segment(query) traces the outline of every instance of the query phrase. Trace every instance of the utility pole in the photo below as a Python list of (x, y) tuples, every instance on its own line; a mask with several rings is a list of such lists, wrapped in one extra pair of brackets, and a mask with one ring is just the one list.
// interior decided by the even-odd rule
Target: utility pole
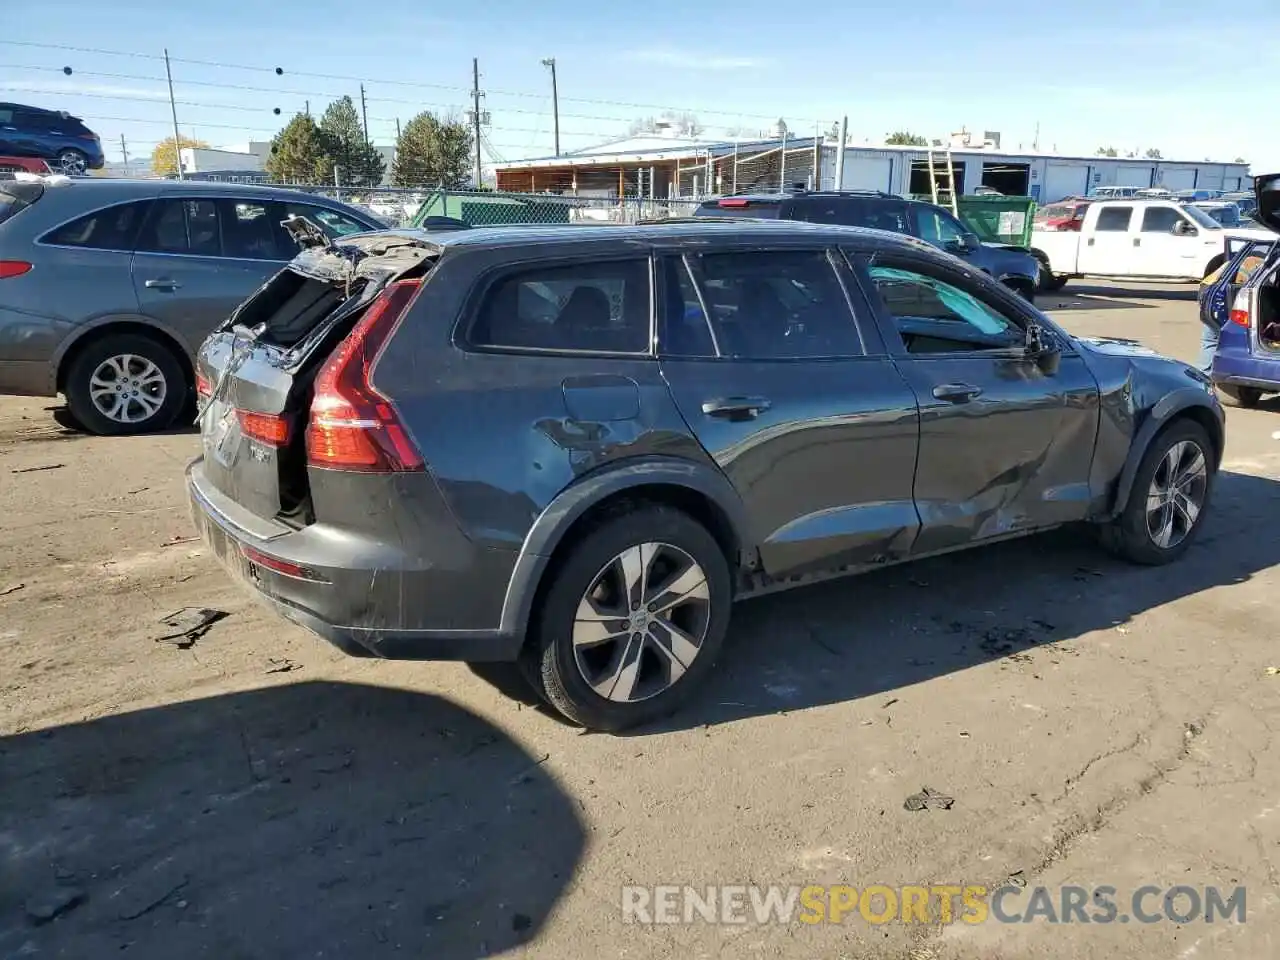
[(1037, 120), (1035, 128), (1035, 133), (1033, 145), (1033, 150), (1037, 151), (1039, 150), (1040, 130), (1040, 124)]
[(364, 84), (360, 84), (361, 109), (363, 130), (366, 147), (369, 145), (369, 139), (367, 119), (367, 108)]
[(839, 142), (836, 149), (835, 174), (835, 180), (834, 189), (838, 191), (843, 189), (843, 180), (845, 161), (848, 123), (847, 116), (843, 116), (839, 128)]
[(125, 137), (126, 136), (122, 133), (120, 138), (120, 142), (122, 154), (124, 171), (126, 177), (128, 177), (130, 173), (129, 166), (129, 160)]
[(558, 90), (557, 85), (556, 62), (555, 58), (545, 58), (540, 63), (549, 68), (551, 80), (553, 107), (554, 139), (554, 153), (557, 158), (561, 155), (558, 104)]
[(169, 55), (165, 47), (164, 55), (174, 137), (175, 164), (178, 180), (184, 180), (180, 152), (180, 137), (177, 117)]
[(395, 119), (396, 127), (396, 135), (397, 143), (398, 145), (401, 135), (401, 130), (400, 121), (398, 117)]
[(306, 116), (310, 117), (309, 99), (304, 101), (304, 107), (305, 107), (304, 111)]
[(474, 162), (474, 177), (476, 189), (482, 187), (481, 148), (480, 138), (481, 126), (480, 100), (482, 95), (479, 86), (478, 58), (473, 58), (473, 84), (472, 93), (473, 105), (472, 118), (475, 155)]

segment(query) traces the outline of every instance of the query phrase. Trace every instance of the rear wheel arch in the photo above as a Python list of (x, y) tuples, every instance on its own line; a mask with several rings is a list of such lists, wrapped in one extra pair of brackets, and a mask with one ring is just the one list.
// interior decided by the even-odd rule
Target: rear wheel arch
[(87, 328), (74, 339), (63, 347), (56, 360), (55, 388), (59, 392), (65, 391), (67, 373), (78, 355), (90, 346), (110, 336), (124, 334), (141, 336), (153, 341), (169, 350), (182, 369), (187, 387), (194, 388), (194, 368), (187, 349), (174, 335), (153, 324), (137, 320), (112, 320)]
[(556, 497), (535, 522), (516, 561), (504, 604), (501, 625), (503, 632), (524, 634), (541, 591), (550, 583), (556, 567), (576, 542), (606, 519), (645, 504), (657, 504), (682, 511), (705, 527), (719, 544), (733, 570), (753, 563), (755, 541), (751, 534), (744, 506), (730, 482), (713, 466), (660, 458), (605, 468), (577, 481)]

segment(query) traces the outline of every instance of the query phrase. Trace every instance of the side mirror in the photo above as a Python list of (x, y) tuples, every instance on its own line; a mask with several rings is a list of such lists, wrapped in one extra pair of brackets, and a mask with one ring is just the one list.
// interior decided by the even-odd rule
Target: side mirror
[(1032, 322), (1026, 328), (1025, 347), (1028, 359), (1033, 361), (1044, 374), (1051, 376), (1056, 374), (1060, 366), (1061, 350), (1055, 338), (1038, 323)]
[(1180, 219), (1175, 224), (1173, 230), (1174, 234), (1180, 236), (1187, 236), (1191, 237), (1199, 234), (1197, 228), (1188, 222)]

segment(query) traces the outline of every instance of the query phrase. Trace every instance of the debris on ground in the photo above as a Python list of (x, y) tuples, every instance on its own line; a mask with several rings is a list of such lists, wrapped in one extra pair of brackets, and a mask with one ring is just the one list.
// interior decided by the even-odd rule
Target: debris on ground
[(1266, 668), (1265, 672), (1267, 676), (1273, 676), (1280, 675), (1280, 667), (1270, 666)]
[(301, 665), (287, 658), (269, 658), (269, 662), (272, 666), (266, 672), (267, 675), (291, 672), (301, 668)]
[(21, 474), (48, 471), (64, 468), (65, 464), (59, 463), (53, 464), (13, 469), (10, 473), (17, 474)]
[(1004, 883), (1005, 886), (1012, 886), (1020, 888), (1025, 888), (1027, 884), (1024, 870), (1019, 870), (1010, 874), (1006, 879)]
[(30, 897), (26, 902), (25, 909), (29, 919), (34, 925), (42, 925), (48, 923), (85, 902), (87, 895), (79, 886), (58, 885)]
[(890, 707), (899, 702), (899, 698), (891, 698), (882, 705), (882, 709)]
[(0, 589), (0, 596), (6, 596), (17, 592), (25, 588), (25, 583), (19, 582)]
[(919, 792), (908, 796), (904, 802), (904, 809), (914, 812), (929, 809), (950, 810), (954, 803), (954, 798), (924, 785)]
[(142, 878), (123, 892), (121, 906), (117, 915), (120, 920), (127, 921), (136, 920), (170, 902), (174, 896), (187, 887), (190, 881), (189, 876), (183, 875), (175, 879), (165, 870), (160, 870), (150, 876)]
[(174, 536), (161, 544), (161, 547), (166, 547), (196, 542), (202, 539), (198, 536)]
[(195, 608), (187, 607), (160, 618), (159, 622), (173, 631), (165, 635), (153, 638), (156, 643), (169, 643), (180, 649), (189, 649), (210, 630), (215, 623), (229, 616), (227, 612), (209, 608)]
[(526, 771), (511, 779), (510, 785), (514, 786), (530, 782), (534, 779), (533, 775), (533, 771), (551, 758), (549, 753), (544, 753), (539, 759), (530, 765)]

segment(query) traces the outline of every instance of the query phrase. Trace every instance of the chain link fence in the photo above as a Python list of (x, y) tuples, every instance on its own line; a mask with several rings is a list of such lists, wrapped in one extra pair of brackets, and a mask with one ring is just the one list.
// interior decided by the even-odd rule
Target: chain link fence
[(471, 226), (588, 223), (633, 223), (643, 220), (690, 216), (699, 204), (697, 199), (670, 200), (641, 197), (588, 197), (533, 193), (501, 192), (488, 190), (343, 187), (306, 185), (287, 185), (292, 189), (332, 198), (359, 208), (390, 227), (424, 226), (432, 217), (463, 221)]

